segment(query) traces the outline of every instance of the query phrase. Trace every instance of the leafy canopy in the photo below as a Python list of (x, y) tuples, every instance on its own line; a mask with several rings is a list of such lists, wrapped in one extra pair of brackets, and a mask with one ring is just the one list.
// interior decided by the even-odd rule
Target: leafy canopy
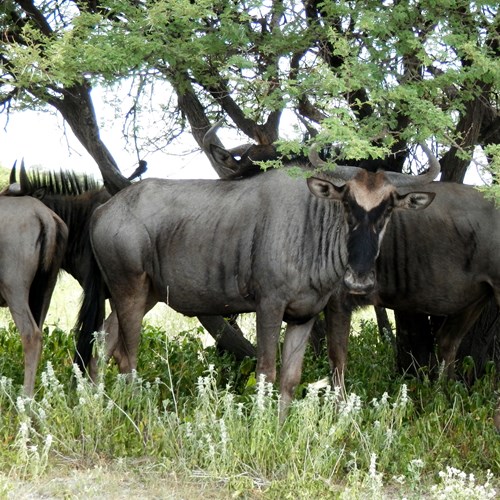
[[(320, 132), (315, 141), (337, 145), (339, 157), (355, 161), (394, 155), (398, 170), (406, 158), (407, 144), (431, 138), (454, 158), (461, 155), (468, 163), (474, 146), (488, 146), (500, 143), (498, 103), (496, 97), (500, 80), (498, 3), (493, 1), (427, 0), (406, 2), (370, 0), (356, 1), (247, 0), (236, 2), (199, 0), (137, 1), (119, 0), (49, 0), (32, 2), (7, 0), (0, 10), (0, 28), (3, 34), (0, 44), (0, 98), (4, 104), (32, 107), (63, 98), (60, 91), (77, 85), (109, 85), (132, 80), (137, 98), (134, 116), (136, 134), (148, 109), (144, 101), (152, 97), (154, 87), (165, 83), (178, 102), (165, 107), (158, 100), (155, 107), (167, 116), (166, 121), (183, 123), (187, 116), (193, 130), (196, 120), (192, 102), (198, 103), (209, 120), (222, 109), (241, 130), (258, 142), (271, 142), (286, 134), (296, 141)], [(281, 148), (297, 148), (297, 143)]]

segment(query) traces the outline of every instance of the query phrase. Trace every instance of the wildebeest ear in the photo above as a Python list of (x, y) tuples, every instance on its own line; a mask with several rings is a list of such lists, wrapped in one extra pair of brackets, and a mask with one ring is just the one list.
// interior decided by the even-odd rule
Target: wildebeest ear
[(14, 182), (9, 185), (5, 192), (9, 194), (9, 195), (20, 196), (18, 195), (23, 195), (22, 189), (20, 183), (16, 182)]
[(227, 167), (233, 169), (237, 168), (238, 165), (237, 162), (231, 153), (225, 149), (219, 146), (212, 144), (210, 147), (210, 152), (215, 162), (219, 164)]
[(339, 183), (336, 185), (329, 181), (315, 177), (311, 177), (307, 179), (307, 182), (309, 189), (316, 197), (337, 200), (341, 199), (343, 190), (346, 182)]
[(395, 208), (411, 209), (416, 210), (423, 209), (427, 207), (434, 199), (437, 193), (427, 192), (411, 192), (407, 194), (403, 195), (397, 194), (397, 200), (395, 206)]

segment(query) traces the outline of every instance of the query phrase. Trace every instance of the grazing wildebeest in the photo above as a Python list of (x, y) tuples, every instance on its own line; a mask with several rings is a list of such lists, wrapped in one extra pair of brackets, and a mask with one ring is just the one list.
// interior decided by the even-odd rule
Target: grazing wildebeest
[(93, 213), (90, 231), (94, 252), (109, 289), (118, 318), (119, 334), (113, 338), (109, 335), (108, 355), (114, 353), (122, 373), (136, 368), (142, 318), (147, 311), (160, 300), (186, 315), (221, 315), (257, 311), (257, 373), (274, 382), (276, 373), (275, 360), (280, 327), (283, 319), (287, 322), (280, 386), (283, 408), (287, 408), (300, 377), (303, 353), (315, 315), (323, 309), (334, 290), (342, 281), (352, 294), (364, 294), (375, 286), (374, 264), (388, 220), (394, 209), (416, 209), (426, 207), (435, 196), (422, 192), (399, 193), (399, 186), (424, 186), (439, 173), (439, 163), (432, 157), (430, 173), (418, 177), (384, 172), (373, 173), (351, 167), (337, 167), (333, 173), (303, 179), (290, 177), (286, 171), (276, 170), (238, 181), (147, 179), (123, 190)]
[(439, 361), (443, 362), (448, 376), (453, 376), (454, 363), (457, 350), (464, 336), (479, 316), (486, 303), (494, 296), (500, 307), (500, 210), (474, 187), (451, 183), (434, 182), (426, 188), (436, 194), (434, 202), (417, 217), (410, 211), (394, 213), (385, 235), (376, 264), (377, 286), (371, 293), (363, 297), (344, 296), (344, 302), (335, 297), (329, 302), (327, 318), (328, 324), (329, 357), (334, 376), (334, 382), (342, 386), (350, 324), (350, 313), (349, 302), (353, 306), (373, 304), (397, 310), (446, 317), (436, 334)]
[(64, 253), (67, 239), (67, 228), (58, 216), (37, 200), (28, 197), (14, 198), (0, 196), (0, 212), (2, 216), (0, 227), (0, 306), (7, 306), (20, 333), (24, 354), (24, 393), (31, 397), (34, 393), (36, 373), (42, 350), (42, 326), (46, 316)]

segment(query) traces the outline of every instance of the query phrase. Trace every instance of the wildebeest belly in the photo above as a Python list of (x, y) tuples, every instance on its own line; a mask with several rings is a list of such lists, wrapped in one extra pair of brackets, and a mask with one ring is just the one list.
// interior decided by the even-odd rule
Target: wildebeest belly
[(453, 287), (443, 283), (435, 283), (434, 286), (430, 286), (422, 289), (414, 289), (410, 287), (404, 290), (388, 290), (380, 289), (378, 295), (374, 300), (374, 304), (392, 309), (411, 312), (445, 316), (455, 314), (465, 309), (473, 304), (483, 297), (494, 294), (490, 286), (485, 283), (470, 283), (466, 286)]

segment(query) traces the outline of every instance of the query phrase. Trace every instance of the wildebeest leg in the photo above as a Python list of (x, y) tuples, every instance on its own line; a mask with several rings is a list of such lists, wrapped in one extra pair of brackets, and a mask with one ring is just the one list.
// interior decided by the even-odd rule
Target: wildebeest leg
[(126, 287), (116, 287), (121, 293), (114, 295), (114, 304), (116, 311), (119, 326), (118, 333), (118, 341), (115, 349), (108, 345), (107, 351), (108, 355), (113, 354), (118, 365), (121, 373), (129, 373), (137, 368), (137, 357), (141, 334), (142, 321), (145, 314), (156, 302), (153, 298), (149, 296), (149, 279), (145, 273), (129, 277), (127, 282)]
[(287, 415), (290, 404), (293, 399), (295, 390), (300, 381), (304, 354), (315, 319), (314, 317), (306, 323), (293, 325), (289, 324), (286, 329), (282, 359), (282, 366), (280, 376), (280, 392), (281, 396), (280, 407), (280, 422), (284, 421)]
[(2, 293), (8, 305), (14, 321), (20, 333), (24, 355), (24, 391), (26, 395), (31, 396), (34, 394), (35, 381), (36, 373), (40, 358), (42, 349), (42, 334), (34, 318), (28, 305), (28, 298), (25, 293), (19, 291), (15, 291), (11, 294)]
[(438, 356), (440, 361), (444, 362), (445, 373), (449, 378), (453, 378), (455, 374), (455, 362), (458, 349), (463, 338), (478, 318), (489, 297), (486, 295), (457, 314), (448, 316), (439, 330), (436, 335), (438, 347)]
[(325, 310), (327, 325), (327, 342), (329, 361), (331, 372), (333, 387), (340, 387), (343, 391), (345, 387), (344, 378), (344, 374), (347, 361), (348, 342), (351, 325), (351, 314), (345, 311), (339, 300), (332, 298), (329, 301)]
[(259, 379), (260, 375), (264, 375), (267, 382), (275, 383), (276, 377), (276, 355), (283, 315), (285, 308), (279, 308), (272, 304), (266, 305), (264, 301), (257, 305), (256, 318), (257, 350), (257, 362), (256, 371), (257, 379)]

